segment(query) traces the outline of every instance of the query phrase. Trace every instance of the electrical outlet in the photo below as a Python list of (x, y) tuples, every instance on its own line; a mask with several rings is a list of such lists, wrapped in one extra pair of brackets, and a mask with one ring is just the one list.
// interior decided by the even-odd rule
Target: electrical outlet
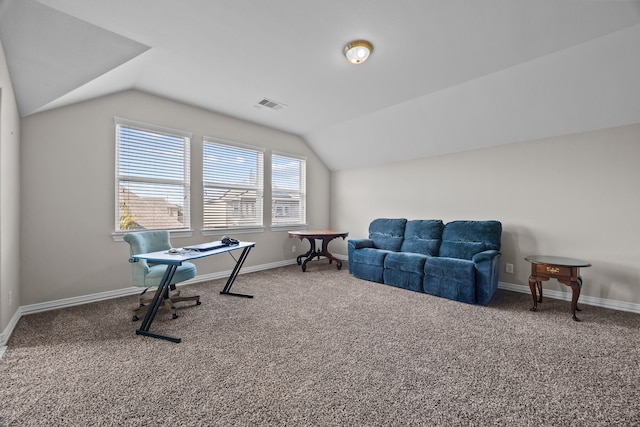
[(12, 292), (13, 291), (9, 290), (8, 297), (8, 302), (10, 306), (12, 302)]
[(296, 251), (296, 247), (294, 244), (292, 247), (292, 253), (295, 253)]
[(513, 264), (507, 263), (505, 265), (505, 272), (513, 274)]

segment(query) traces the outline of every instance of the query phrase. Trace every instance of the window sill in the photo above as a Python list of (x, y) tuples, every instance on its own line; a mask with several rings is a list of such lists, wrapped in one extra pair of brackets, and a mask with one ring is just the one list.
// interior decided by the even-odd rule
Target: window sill
[(309, 224), (301, 224), (297, 223), (295, 224), (282, 224), (272, 225), (271, 227), (271, 231), (280, 231), (299, 230), (303, 230), (307, 228)]
[[(194, 230), (191, 229), (187, 230), (169, 230), (170, 232), (170, 237), (190, 237), (194, 234), (193, 233)], [(123, 241), (123, 236), (130, 232), (112, 232), (111, 235), (114, 241)], [(140, 231), (145, 231), (143, 230), (137, 230)], [(133, 232), (137, 232), (135, 231), (130, 231)]]
[(257, 227), (235, 228), (225, 228), (207, 229), (203, 229), (201, 233), (203, 237), (204, 236), (214, 236), (218, 235), (221, 236), (233, 234), (235, 235), (238, 234), (261, 233), (265, 231), (263, 226), (255, 226)]

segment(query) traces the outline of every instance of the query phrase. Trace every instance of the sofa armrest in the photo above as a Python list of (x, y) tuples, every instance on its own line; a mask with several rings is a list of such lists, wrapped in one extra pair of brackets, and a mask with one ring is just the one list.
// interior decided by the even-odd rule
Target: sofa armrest
[(472, 258), (476, 268), (476, 298), (478, 303), (482, 305), (488, 305), (498, 286), (499, 269), (501, 254), (498, 250), (487, 250), (476, 254)]
[(477, 253), (472, 257), (472, 261), (477, 264), (486, 261), (490, 261), (494, 260), (496, 256), (500, 255), (500, 252), (496, 250), (485, 250), (485, 251)]
[(349, 273), (353, 274), (352, 264), (354, 253), (357, 249), (368, 248), (373, 248), (375, 243), (370, 239), (349, 239), (347, 242), (348, 248), (347, 246), (348, 252), (348, 265)]
[(348, 246), (353, 248), (354, 249), (369, 248), (373, 248), (374, 244), (372, 240), (368, 239), (349, 239), (348, 242)]

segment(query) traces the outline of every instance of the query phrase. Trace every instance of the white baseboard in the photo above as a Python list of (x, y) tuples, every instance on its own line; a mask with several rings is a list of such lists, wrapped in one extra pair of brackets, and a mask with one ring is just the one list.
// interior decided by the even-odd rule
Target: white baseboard
[[(259, 266), (247, 267), (242, 267), (240, 274), (243, 274), (272, 269), (286, 266), (291, 265), (296, 263), (295, 259), (260, 265)], [(180, 285), (185, 285), (224, 278), (229, 277), (232, 271), (228, 270), (204, 275), (199, 275), (194, 278), (187, 281), (181, 282)]]
[(19, 307), (12, 317), (9, 323), (5, 329), (0, 335), (0, 359), (4, 353), (9, 338), (20, 318), (22, 313), (22, 309), (23, 308)]
[(132, 286), (127, 288), (111, 291), (102, 292), (83, 296), (68, 298), (23, 306), (20, 307), (22, 315), (32, 314), (45, 311), (68, 307), (121, 297), (130, 295), (141, 292), (140, 288)]
[[(0, 359), (6, 349), (6, 345), (13, 331), (21, 316), (46, 311), (106, 300), (126, 296), (133, 295), (141, 292), (139, 287), (131, 286), (131, 287), (76, 297), (20, 306), (5, 329), (0, 335)], [(243, 274), (276, 268), (291, 265), (296, 263), (295, 259), (249, 267), (243, 267), (239, 274)], [(232, 271), (228, 270), (209, 274), (199, 275), (192, 279), (181, 283), (178, 286), (191, 284), (229, 277)]]
[[(581, 295), (578, 301), (582, 304), (590, 305), (605, 308), (636, 313), (640, 313), (640, 304), (637, 304), (614, 300), (593, 297), (585, 295)], [(498, 288), (516, 292), (530, 294), (531, 292), (528, 285), (520, 285), (502, 282), (499, 281)], [(544, 296), (560, 300), (571, 301), (571, 293), (554, 290), (550, 290), (544, 289)]]

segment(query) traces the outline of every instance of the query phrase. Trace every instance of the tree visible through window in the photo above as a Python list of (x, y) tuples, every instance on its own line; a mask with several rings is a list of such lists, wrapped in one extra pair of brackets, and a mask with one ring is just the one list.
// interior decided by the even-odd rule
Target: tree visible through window
[(306, 160), (300, 157), (296, 157), (289, 155), (272, 153), (272, 225), (301, 225), (306, 223)]
[(189, 207), (190, 203), (190, 176), (189, 165), (190, 133), (167, 129), (123, 119), (116, 119), (116, 231), (124, 231), (148, 229), (188, 229), (190, 225)]
[(263, 226), (263, 190), (264, 156), (262, 149), (233, 143), (205, 136), (203, 143), (203, 224), (205, 229), (215, 229), (259, 227)]

